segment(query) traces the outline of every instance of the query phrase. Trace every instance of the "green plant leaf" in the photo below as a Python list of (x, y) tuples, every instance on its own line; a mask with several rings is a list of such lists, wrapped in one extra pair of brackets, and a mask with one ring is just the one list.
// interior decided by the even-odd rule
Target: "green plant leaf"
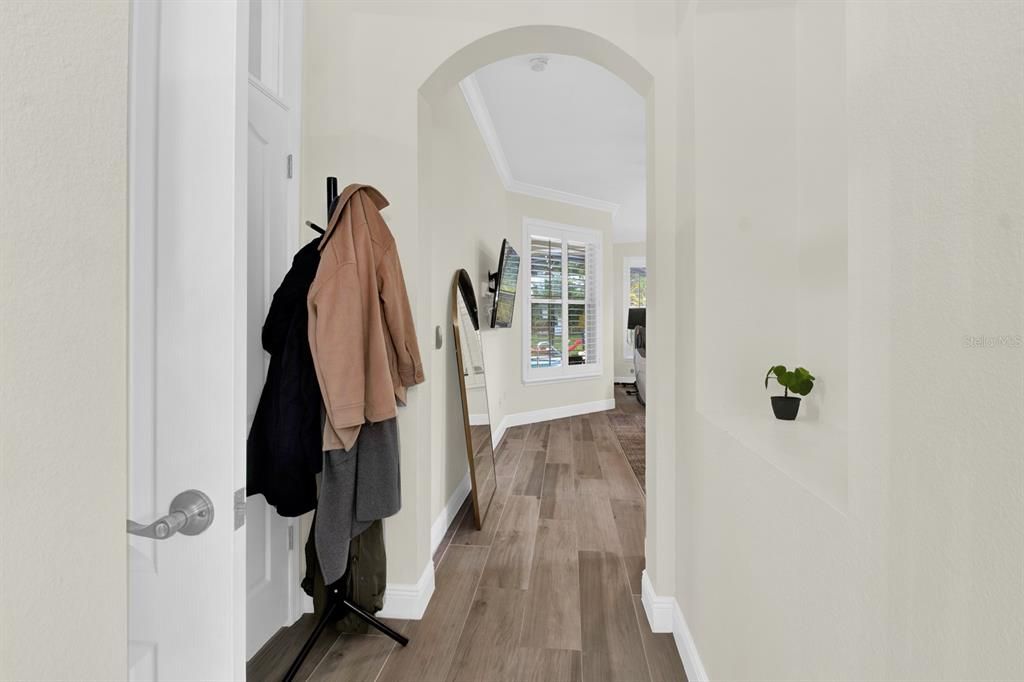
[(787, 370), (784, 365), (775, 365), (770, 367), (765, 377), (765, 388), (768, 389), (769, 382), (773, 375), (781, 386), (790, 391), (798, 395), (805, 396), (811, 392), (815, 378), (809, 371), (802, 367), (798, 367), (791, 371)]

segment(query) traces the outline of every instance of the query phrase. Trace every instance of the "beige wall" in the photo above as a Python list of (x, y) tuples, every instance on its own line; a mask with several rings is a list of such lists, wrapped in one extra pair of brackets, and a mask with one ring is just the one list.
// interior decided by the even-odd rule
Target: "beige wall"
[[(894, 677), (1024, 679), (1024, 592), (1021, 588), (1024, 562), (1024, 418), (1024, 214), (1024, 4), (1001, 2), (918, 3), (851, 4), (848, 16), (847, 75), (849, 117), (851, 336), (850, 431), (859, 441), (850, 465), (852, 511), (872, 530), (887, 582), (888, 636), (903, 645), (886, 649), (886, 671)], [(1015, 336), (1009, 345), (969, 346), (967, 339)], [(957, 381), (935, 367), (955, 367)]]
[(803, 400), (802, 417), (844, 428), (846, 421), (847, 350), (847, 258), (844, 11), (843, 3), (784, 2), (776, 4), (700, 5), (695, 92), (696, 215), (699, 235), (695, 254), (696, 280), (697, 402), (701, 414), (731, 430), (733, 420), (763, 416), (766, 397), (760, 381), (770, 365), (805, 366), (819, 379), (814, 392)]
[(127, 233), (126, 191), (128, 4), (121, 2), (60, 3), (0, 2), (0, 284), (0, 575), (0, 680), (123, 680), (126, 668), (127, 559), (125, 529), (127, 481), (126, 345)]
[[(423, 179), (430, 203), (429, 219), (433, 235), (432, 327), (440, 325), (445, 336), (443, 348), (433, 351), (434, 379), (429, 386), (433, 405), (431, 459), (434, 464), (431, 511), (436, 518), (466, 473), (467, 467), (458, 378), (450, 322), (452, 276), (457, 269), (465, 268), (472, 277), (480, 308), (492, 428), (497, 429), (507, 415), (605, 400), (612, 397), (609, 362), (600, 378), (560, 383), (524, 384), (522, 380), (522, 323), (525, 318), (523, 289), (517, 297), (512, 326), (507, 329), (489, 329), (490, 301), (484, 285), (488, 271), (496, 271), (502, 238), (507, 238), (520, 255), (524, 253), (522, 246), (523, 218), (529, 217), (596, 229), (605, 234), (603, 295), (606, 311), (612, 294), (611, 214), (512, 193), (504, 188), (459, 87), (452, 87), (423, 102), (430, 125), (422, 142), (430, 170)], [(611, 353), (611, 315), (604, 315), (604, 357)]]
[(625, 292), (627, 285), (624, 275), (624, 259), (628, 257), (642, 257), (646, 255), (646, 242), (630, 242), (628, 243), (617, 243), (613, 245), (613, 259), (609, 281), (613, 283), (613, 323), (614, 351), (614, 377), (630, 383), (635, 373), (633, 360), (624, 358), (625, 342), (625, 330), (627, 322), (625, 314), (625, 306), (627, 302)]
[[(488, 267), (495, 268), (494, 264), (484, 262), (485, 233), (502, 225), (507, 208), (506, 193), (493, 170), (493, 164), (477, 133), (459, 89), (455, 88), (436, 98), (421, 103), (426, 130), (421, 141), (421, 152), (428, 157), (429, 171), (423, 175), (431, 222), (439, 229), (432, 246), (432, 283), (429, 291), (431, 332), (439, 325), (444, 339), (440, 350), (430, 344), (428, 351), (433, 369), (426, 388), (430, 393), (433, 426), (429, 454), (432, 465), (430, 519), (435, 519), (468, 471), (460, 391), (451, 322), (451, 286), (456, 269), (466, 268), (476, 289), (480, 289)], [(489, 362), (486, 368), (489, 379), (497, 371), (496, 362)], [(481, 301), (481, 325), (487, 312)]]
[[(604, 234), (601, 303), (604, 316), (602, 320), (602, 373), (599, 377), (563, 382), (524, 384), (522, 380), (523, 336), (522, 322), (529, 317), (525, 307), (525, 295), (518, 295), (512, 326), (505, 334), (500, 330), (488, 330), (485, 339), (489, 357), (507, 358), (500, 365), (499, 381), (493, 394), (499, 419), (519, 413), (612, 399), (613, 365), (610, 361), (613, 346), (611, 328), (613, 321), (610, 313), (612, 300), (611, 243), (612, 217), (608, 213), (513, 193), (508, 196), (509, 207), (504, 234), (521, 255), (526, 253), (522, 238), (524, 218), (536, 218), (596, 230)], [(492, 237), (488, 244), (491, 261), (496, 264), (500, 242)], [(525, 286), (525, 280), (521, 280), (520, 287)]]
[[(1024, 532), (1024, 463), (1019, 454), (1024, 438), (1024, 349), (1017, 340), (1024, 329), (1024, 113), (1022, 109), (1024, 4), (992, 2), (708, 3), (684, 4), (679, 39), (680, 317), (677, 597), (710, 679), (1024, 679)], [(788, 426), (772, 421), (756, 369), (780, 355), (820, 367), (821, 388), (804, 419)], [(728, 407), (731, 395), (749, 409), (750, 419), (728, 421), (706, 409), (713, 399)], [(798, 304), (805, 317), (781, 325), (760, 311), (773, 295), (782, 319)], [(710, 371), (697, 388), (687, 385), (689, 369)], [(976, 337), (996, 338), (989, 347), (974, 347)], [(758, 244), (762, 264), (746, 248)]]
[[(698, 302), (695, 253), (704, 234), (696, 179), (709, 170), (695, 154), (701, 109), (692, 96), (710, 57), (697, 39), (705, 20), (729, 28), (730, 14), (751, 11), (754, 3), (413, 3), (311, 2), (307, 14), (303, 215), (322, 213), (322, 175), (373, 182), (395, 202), (386, 213), (398, 237), (424, 349), (433, 348), (432, 273), (422, 262), (434, 245), (418, 224), (429, 199), (420, 189), (420, 87), (449, 56), (479, 38), (513, 26), (552, 24), (580, 28), (608, 39), (636, 58), (653, 77), (648, 265), (652, 273), (652, 359), (671, 380), (654, 385), (649, 420), (648, 569), (659, 594), (676, 595), (712, 679), (1023, 678), (1022, 420), (1024, 248), (1024, 123), (1021, 115), (1023, 6), (1016, 2), (905, 2), (845, 4), (842, 20), (848, 241), (848, 402), (842, 503), (827, 500), (778, 452), (765, 454), (699, 414), (696, 396)], [(3, 124), (0, 187), (1, 276), (0, 491), (0, 679), (118, 679), (125, 664), (126, 273), (125, 162), (128, 5), (119, 3), (0, 2), (0, 112)], [(401, 419), (405, 508), (388, 526), (389, 574), (398, 583), (414, 582), (429, 558), (431, 481), (429, 388), (418, 387)], [(750, 51), (732, 49), (730, 69), (755, 68)], [(799, 461), (815, 463), (836, 453), (826, 440), (819, 457), (805, 451)], [(53, 622), (79, 624), (55, 645)], [(764, 39), (778, 26), (796, 41), (800, 29), (766, 21)], [(792, 4), (760, 2), (756, 11), (790, 11)], [(744, 128), (755, 146), (771, 128)], [(51, 191), (59, 173), (66, 179), (57, 204)], [(74, 213), (69, 229), (59, 228), (61, 210)], [(831, 407), (843, 390), (821, 394)], [(797, 210), (833, 212), (828, 205)], [(805, 352), (821, 352), (824, 337)]]

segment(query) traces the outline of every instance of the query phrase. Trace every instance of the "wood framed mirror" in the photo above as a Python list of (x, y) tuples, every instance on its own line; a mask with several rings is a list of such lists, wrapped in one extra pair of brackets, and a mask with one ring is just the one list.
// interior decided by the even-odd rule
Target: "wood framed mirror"
[(471, 278), (466, 270), (461, 269), (455, 273), (451, 290), (451, 312), (455, 351), (461, 394), (461, 399), (471, 486), (471, 495), (476, 528), (481, 529), (496, 492), (496, 472), (489, 407), (487, 397), (487, 385), (479, 318), (476, 299)]

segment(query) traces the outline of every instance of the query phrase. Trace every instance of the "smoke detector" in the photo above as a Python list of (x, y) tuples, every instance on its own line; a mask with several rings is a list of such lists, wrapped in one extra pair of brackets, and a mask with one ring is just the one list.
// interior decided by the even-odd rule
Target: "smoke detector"
[(531, 70), (535, 72), (542, 72), (546, 70), (550, 58), (543, 56), (530, 57), (529, 62)]

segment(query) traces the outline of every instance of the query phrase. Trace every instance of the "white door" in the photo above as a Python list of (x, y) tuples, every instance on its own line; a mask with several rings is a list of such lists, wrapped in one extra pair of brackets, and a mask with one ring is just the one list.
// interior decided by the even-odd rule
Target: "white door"
[[(275, 291), (288, 268), (298, 243), (297, 185), (299, 134), (299, 94), (301, 42), (301, 3), (263, 0), (250, 5), (249, 83), (248, 170), (247, 428), (252, 423), (270, 359), (261, 346), (261, 329)], [(281, 627), (293, 623), (302, 613), (299, 567), (299, 530), (297, 520), (282, 518), (260, 494), (247, 499), (246, 544), (247, 618), (246, 657), (251, 657)]]
[(187, 489), (202, 491), (213, 505), (205, 514), (213, 522), (197, 536), (178, 532), (162, 540), (129, 535), (129, 658), (127, 669), (129, 679), (184, 681), (245, 679), (245, 562), (244, 501), (246, 406), (246, 147), (247, 101), (245, 71), (248, 42), (248, 3), (241, 0), (210, 2), (138, 0), (133, 3), (130, 139), (130, 355), (131, 433), (129, 518), (144, 527), (168, 513), (173, 498)]

